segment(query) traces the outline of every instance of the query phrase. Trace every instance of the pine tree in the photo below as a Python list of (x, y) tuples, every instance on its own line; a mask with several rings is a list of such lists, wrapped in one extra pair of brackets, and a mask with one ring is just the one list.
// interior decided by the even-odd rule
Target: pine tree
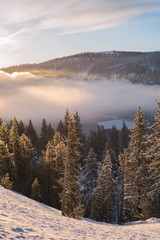
[(149, 167), (150, 173), (150, 182), (151, 180), (150, 189), (150, 193), (154, 206), (154, 215), (158, 217), (160, 217), (160, 211), (159, 207), (160, 203), (160, 102), (156, 101), (159, 109), (155, 108), (156, 112), (155, 118), (155, 122), (151, 127), (152, 132), (148, 138), (148, 145), (147, 158), (148, 158), (150, 163)]
[(116, 155), (117, 160), (118, 159), (119, 151), (120, 153), (119, 140), (119, 133), (116, 127), (116, 126), (113, 125), (111, 131), (109, 135), (110, 141), (110, 146), (114, 151)]
[(30, 139), (23, 133), (19, 140), (20, 153), (22, 169), (21, 170), (21, 183), (22, 187), (21, 188), (21, 192), (26, 195), (29, 196), (31, 195), (31, 186), (33, 175), (33, 171), (32, 167), (34, 152), (33, 146)]
[(64, 137), (65, 135), (65, 127), (62, 120), (60, 120), (57, 126), (56, 131), (60, 133), (60, 135)]
[(52, 141), (49, 141), (46, 147), (46, 151), (43, 153), (43, 157), (45, 165), (45, 183), (44, 187), (45, 187), (44, 191), (46, 192), (46, 203), (51, 206), (58, 208), (60, 208), (59, 195), (62, 192), (62, 188), (59, 182), (60, 178), (62, 178), (63, 174), (63, 164), (65, 156), (65, 146), (63, 142), (62, 141), (60, 134), (56, 132)]
[(23, 121), (21, 120), (18, 125), (19, 135), (21, 136), (24, 132), (25, 134), (25, 127)]
[(76, 114), (74, 114), (75, 125), (76, 129), (77, 137), (78, 137), (81, 144), (79, 147), (79, 149), (78, 149), (81, 154), (81, 162), (80, 160), (81, 165), (85, 164), (83, 162), (84, 157), (86, 153), (85, 152), (85, 148), (86, 140), (85, 136), (83, 132), (83, 126), (82, 126), (80, 118), (78, 113), (76, 110)]
[(69, 115), (69, 111), (67, 107), (64, 119), (64, 131), (66, 138), (68, 134), (68, 125)]
[(29, 120), (29, 123), (27, 127), (26, 126), (25, 134), (31, 141), (33, 145), (33, 146), (37, 148), (38, 144), (38, 138), (37, 133), (33, 125), (31, 120)]
[(5, 122), (2, 122), (0, 126), (0, 139), (6, 143), (8, 143), (9, 139), (9, 131), (7, 126)]
[(23, 164), (21, 160), (20, 150), (19, 139), (18, 124), (16, 119), (15, 116), (12, 120), (11, 124), (11, 128), (9, 132), (9, 148), (12, 156), (12, 160), (14, 165), (15, 173), (15, 180), (16, 190), (20, 192), (22, 191), (22, 189), (23, 173), (22, 175)]
[(6, 174), (8, 173), (13, 179), (13, 164), (11, 158), (11, 153), (10, 155), (9, 150), (7, 144), (5, 144), (5, 142), (1, 140), (0, 141), (0, 178)]
[(88, 154), (88, 155), (84, 161), (84, 165), (82, 173), (82, 178), (81, 185), (83, 190), (82, 191), (82, 199), (83, 199), (82, 203), (84, 204), (85, 208), (85, 215), (87, 218), (90, 214), (90, 196), (93, 190), (96, 186), (97, 177), (98, 163), (97, 157), (95, 153), (94, 152), (93, 148), (91, 148)]
[(1, 182), (1, 186), (2, 186), (7, 189), (11, 190), (12, 188), (13, 183), (10, 181), (9, 174), (7, 173), (2, 177)]
[(64, 165), (64, 177), (63, 186), (62, 201), (61, 199), (62, 205), (62, 215), (63, 215), (75, 218), (80, 218), (81, 215), (83, 211), (80, 199), (80, 192), (81, 188), (79, 183), (80, 177), (81, 169), (78, 163), (80, 159), (80, 154), (78, 150), (78, 148), (80, 144), (79, 140), (77, 137), (75, 122), (70, 114), (68, 117), (68, 132), (66, 142), (66, 157)]
[(59, 175), (58, 178), (60, 179), (64, 173), (64, 164), (66, 152), (66, 148), (63, 140), (62, 139), (62, 138), (59, 132), (56, 132), (53, 138), (54, 149), (55, 155), (55, 159), (54, 157), (56, 171), (57, 171)]
[(99, 161), (102, 162), (105, 154), (105, 150), (106, 138), (106, 134), (105, 130), (103, 126), (99, 126), (98, 124), (97, 129), (97, 131), (92, 131), (90, 132), (89, 141), (89, 150), (92, 147), (97, 156)]
[(39, 201), (41, 198), (40, 190), (40, 186), (39, 182), (37, 178), (36, 177), (32, 185), (32, 194), (31, 195), (33, 199)]
[(125, 207), (125, 198), (127, 198), (127, 193), (125, 196), (125, 193), (129, 192), (127, 191), (128, 186), (126, 181), (127, 177), (126, 179), (127, 171), (126, 172), (127, 159), (128, 161), (127, 156), (127, 150), (124, 148), (122, 153), (119, 155), (119, 159), (121, 172), (121, 189), (119, 205), (119, 216), (118, 223), (121, 224), (127, 220), (127, 213), (128, 212), (124, 211), (124, 208), (128, 209), (127, 208), (127, 204)]
[(103, 163), (99, 163), (98, 172), (97, 185), (92, 194), (92, 203), (91, 218), (92, 218), (98, 221), (102, 221), (109, 222), (113, 221), (114, 217), (113, 213), (114, 205), (114, 194), (115, 182), (112, 177), (112, 169), (111, 158), (108, 150), (107, 152)]
[(148, 202), (147, 204), (148, 183), (149, 185), (148, 178), (149, 174), (148, 165), (148, 161), (146, 157), (146, 132), (147, 128), (145, 123), (144, 121), (144, 117), (141, 109), (139, 106), (134, 123), (134, 127), (130, 130), (131, 132), (130, 138), (131, 138), (130, 144), (129, 144), (126, 170), (128, 173), (126, 176), (126, 181), (127, 187), (126, 198), (130, 203), (132, 207), (132, 213), (135, 219), (145, 219), (146, 217), (146, 209)]
[(49, 123), (47, 131), (48, 131), (48, 141), (50, 141), (53, 137), (55, 133), (55, 132), (51, 124)]
[(48, 127), (45, 119), (43, 119), (42, 122), (41, 130), (40, 137), (40, 149), (41, 151), (46, 149), (46, 146), (49, 140), (48, 133)]
[(122, 153), (124, 148), (125, 150), (128, 146), (129, 140), (129, 131), (125, 123), (125, 121), (123, 121), (123, 125), (121, 131), (121, 149)]

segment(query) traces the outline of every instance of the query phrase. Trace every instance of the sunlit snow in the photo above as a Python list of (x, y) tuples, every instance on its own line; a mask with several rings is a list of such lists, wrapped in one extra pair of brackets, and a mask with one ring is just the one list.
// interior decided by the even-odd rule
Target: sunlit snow
[(142, 240), (146, 239), (151, 240), (158, 240), (160, 235), (160, 219), (150, 219), (146, 221), (142, 222), (138, 222), (130, 223), (124, 225), (108, 224), (94, 221), (87, 219), (80, 220), (76, 220), (69, 218), (61, 216), (61, 212), (53, 208), (47, 206), (16, 193), (5, 189), (0, 186), (0, 239), (28, 239), (42, 239), (49, 240), (47, 239), (58, 240), (85, 240), (83, 239), (92, 240), (110, 240), (114, 239), (131, 240), (131, 239), (138, 240)]

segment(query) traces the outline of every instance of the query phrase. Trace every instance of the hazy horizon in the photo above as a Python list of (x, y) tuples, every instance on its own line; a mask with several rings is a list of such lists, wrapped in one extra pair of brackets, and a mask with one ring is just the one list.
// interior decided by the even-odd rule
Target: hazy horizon
[(143, 111), (153, 112), (153, 109), (156, 105), (155, 98), (159, 100), (160, 92), (160, 85), (155, 85), (133, 84), (126, 80), (105, 80), (93, 81), (71, 80), (64, 78), (59, 78), (53, 77), (47, 78), (34, 75), (30, 73), (16, 73), (10, 74), (0, 71), (0, 117), (4, 120), (11, 119), (14, 115), (18, 120), (22, 119), (26, 124), (30, 118), (39, 125), (44, 117), (48, 122), (55, 123), (64, 118), (67, 107), (70, 113), (74, 113), (78, 111), (82, 121), (83, 122), (91, 124), (105, 120), (110, 116), (115, 116), (115, 114), (125, 114), (132, 111), (135, 113), (140, 105)]

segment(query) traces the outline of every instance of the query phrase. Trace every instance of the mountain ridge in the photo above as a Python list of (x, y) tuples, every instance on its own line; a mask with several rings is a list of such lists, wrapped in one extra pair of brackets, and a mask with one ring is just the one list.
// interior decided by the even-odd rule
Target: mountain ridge
[(156, 84), (160, 84), (160, 51), (154, 52), (136, 52), (114, 51), (106, 51), (102, 52), (86, 52), (60, 58), (56, 58), (51, 60), (34, 64), (25, 64), (17, 66), (12, 66), (7, 68), (3, 68), (0, 70), (10, 73), (24, 71), (42, 70), (63, 73), (63, 77), (69, 73), (72, 75), (81, 75), (85, 74), (85, 76), (90, 77), (95, 76), (102, 77), (106, 79), (110, 79), (114, 78), (121, 79), (126, 79), (134, 83)]

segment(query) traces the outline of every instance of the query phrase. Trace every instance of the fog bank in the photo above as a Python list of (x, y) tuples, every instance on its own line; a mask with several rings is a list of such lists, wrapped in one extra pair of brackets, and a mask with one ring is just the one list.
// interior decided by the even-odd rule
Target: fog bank
[(78, 81), (60, 78), (46, 78), (33, 75), (29, 73), (16, 73), (10, 74), (0, 71), (0, 117), (4, 120), (8, 120), (15, 116), (19, 119), (21, 119), (25, 122), (31, 119), (35, 122), (40, 123), (43, 117), (44, 118), (52, 123), (55, 122), (63, 118), (67, 107), (73, 114), (77, 110), (81, 118), (82, 122), (91, 123), (104, 120), (110, 115), (114, 115), (120, 113), (130, 111), (136, 111), (139, 105), (141, 106), (143, 111), (152, 111), (154, 106), (156, 105), (155, 101), (156, 97), (160, 101), (160, 85), (151, 85), (153, 86), (138, 84), (133, 84), (124, 80), (123, 81), (117, 80), (103, 81), (105, 80), (93, 81)]

